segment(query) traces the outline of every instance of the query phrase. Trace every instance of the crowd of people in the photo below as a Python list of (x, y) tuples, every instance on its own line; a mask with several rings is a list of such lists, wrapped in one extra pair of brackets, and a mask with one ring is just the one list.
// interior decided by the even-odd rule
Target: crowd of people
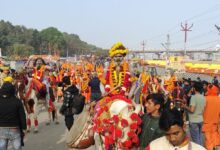
[[(142, 119), (136, 125), (141, 127), (134, 131), (138, 138), (128, 137), (126, 141), (122, 143), (116, 140), (118, 144), (107, 142), (107, 136), (103, 136), (103, 147), (108, 150), (112, 149), (169, 150), (205, 150), (203, 149), (212, 150), (220, 145), (220, 96), (220, 86), (216, 76), (211, 83), (202, 80), (198, 77), (196, 81), (190, 79), (177, 79), (174, 72), (170, 72), (163, 76), (159, 76), (151, 72), (146, 72), (146, 66), (142, 65), (142, 69), (135, 73), (125, 58), (128, 51), (122, 43), (116, 43), (109, 51), (110, 60), (106, 66), (96, 58), (92, 57), (89, 60), (84, 58), (78, 63), (73, 64), (69, 63), (63, 63), (56, 67), (48, 66), (42, 58), (36, 58), (31, 72), (17, 72), (6, 67), (2, 69), (0, 76), (0, 149), (7, 149), (8, 141), (12, 141), (14, 149), (21, 149), (24, 134), (31, 131), (31, 116), (33, 116), (34, 122), (34, 132), (38, 133), (38, 115), (39, 109), (38, 104), (43, 104), (48, 112), (47, 126), (51, 123), (51, 115), (57, 125), (58, 123), (58, 111), (64, 116), (65, 124), (69, 131), (74, 124), (74, 115), (82, 111), (84, 104), (95, 106), (99, 104), (105, 97), (112, 97), (119, 96), (127, 98), (132, 101), (132, 105), (136, 106), (138, 104), (142, 106), (142, 110), (137, 115)], [(83, 103), (76, 104), (76, 97), (82, 98)], [(104, 130), (100, 131), (94, 130), (100, 134), (108, 132)], [(58, 103), (63, 104), (59, 110)], [(19, 85), (23, 84), (23, 88)]]

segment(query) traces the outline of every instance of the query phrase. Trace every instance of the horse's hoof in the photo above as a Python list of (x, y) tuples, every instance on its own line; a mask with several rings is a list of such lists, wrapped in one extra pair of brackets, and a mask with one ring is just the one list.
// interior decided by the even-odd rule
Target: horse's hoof
[(55, 124), (58, 125), (59, 123), (60, 122), (56, 121)]
[(38, 133), (38, 130), (34, 130), (34, 133)]
[(27, 133), (30, 133), (30, 129), (29, 130), (28, 128)]
[(47, 122), (46, 125), (49, 126), (50, 124), (50, 122)]

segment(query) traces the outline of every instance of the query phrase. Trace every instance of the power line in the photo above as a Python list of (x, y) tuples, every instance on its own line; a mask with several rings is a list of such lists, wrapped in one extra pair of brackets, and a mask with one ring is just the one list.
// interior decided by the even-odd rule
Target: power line
[(167, 30), (169, 31), (166, 33), (159, 34), (150, 38), (147, 39), (150, 40), (160, 37), (167, 35), (167, 33), (172, 33), (172, 30), (178, 27), (180, 25), (175, 25), (177, 26), (174, 26)]
[[(207, 38), (206, 34), (207, 35), (211, 35), (211, 33), (215, 33), (215, 32), (214, 28), (213, 30), (210, 30), (206, 32), (200, 33), (202, 34), (198, 34), (194, 36), (189, 38), (190, 41), (199, 39), (200, 38)], [(177, 41), (171, 43), (178, 43), (182, 41), (179, 40)]]
[(182, 40), (178, 40), (173, 42), (172, 41), (172, 45), (176, 45), (177, 44), (182, 43)]
[(202, 37), (205, 37), (205, 35), (209, 35), (210, 33), (214, 33), (216, 31), (214, 30), (210, 30), (210, 31), (197, 35), (190, 38), (188, 39), (191, 40), (198, 39)]
[[(177, 31), (175, 32), (171, 33), (173, 32), (168, 32), (170, 36), (170, 38), (171, 36), (173, 40), (175, 36), (175, 39), (180, 37), (181, 36), (183, 35), (179, 34), (182, 32)], [(191, 40), (195, 38), (198, 38), (196, 39), (200, 38), (200, 36), (208, 35), (210, 33), (214, 33), (214, 30), (210, 30), (210, 31), (197, 35), (193, 37), (189, 38), (189, 40)], [(173, 41), (172, 44), (172, 45), (175, 44), (180, 43), (183, 41), (181, 40), (175, 40), (177, 41)], [(159, 36), (158, 37), (159, 40), (159, 37), (163, 38), (161, 37), (163, 36), (164, 38), (165, 34), (161, 34), (161, 36)], [(156, 43), (152, 41), (154, 41), (155, 40), (152, 40), (148, 42)], [(207, 18), (208, 19), (202, 20), (204, 21), (212, 18)], [(215, 17), (211, 17), (213, 18), (218, 16), (214, 16)], [(220, 16), (219, 14), (218, 17), (219, 16)], [(219, 18), (215, 18), (217, 19)], [(157, 40), (156, 42), (158, 42)]]
[(215, 41), (211, 41), (203, 43), (196, 44), (191, 46), (192, 47), (197, 47), (209, 44), (219, 42), (219, 40), (213, 40)]
[(220, 27), (216, 25), (215, 26), (216, 28), (219, 32), (220, 34)]
[[(208, 9), (199, 14), (194, 16), (187, 19), (185, 19), (189, 21), (190, 20), (194, 20), (192, 19), (198, 18), (214, 11), (219, 10), (220, 6), (220, 3), (216, 5), (215, 6)], [(176, 26), (171, 27), (173, 28), (168, 29), (168, 31), (167, 33), (159, 34), (150, 38), (148, 38), (148, 40), (159, 39), (157, 38), (162, 38), (162, 36), (164, 36), (168, 33), (172, 36), (174, 35), (172, 34), (170, 34), (174, 31), (172, 30), (176, 28), (180, 25), (176, 25)], [(210, 18), (206, 19), (204, 20), (209, 20)], [(176, 31), (175, 34), (179, 32), (177, 31)], [(220, 16), (218, 15), (219, 16), (214, 16), (216, 17)]]
[(206, 50), (213, 48), (213, 46), (208, 46), (210, 47), (203, 48)]
[[(191, 40), (195, 38), (197, 38), (197, 39), (203, 36), (207, 35), (211, 33), (214, 33), (215, 30), (210, 30), (210, 31), (197, 35), (190, 38), (188, 39)], [(218, 17), (219, 16), (220, 18), (220, 15), (216, 15), (218, 16), (210, 17), (212, 18), (214, 18), (219, 19), (217, 18), (215, 17)], [(177, 41), (171, 43), (178, 43), (181, 41), (179, 40)], [(204, 20), (202, 21), (210, 20), (210, 18), (208, 18), (207, 18)], [(178, 34), (172, 34), (172, 37), (175, 37), (173, 36)], [(175, 33), (179, 33), (181, 32), (177, 32)], [(200, 19), (200, 21), (201, 21), (201, 20)]]
[[(195, 41), (195, 40), (203, 38), (207, 38), (206, 34), (207, 35), (210, 35), (210, 33), (215, 33), (215, 30), (210, 30), (210, 31), (202, 33), (203, 34), (199, 34), (188, 39), (191, 41)], [(183, 42), (181, 41), (183, 40), (178, 40), (174, 42), (172, 42), (172, 45), (176, 45)], [(199, 46), (202, 44), (203, 46), (203, 43), (199, 43), (201, 44), (195, 44)]]
[(220, 3), (214, 6), (215, 7), (210, 8), (199, 14), (194, 16), (187, 19), (185, 20), (189, 21), (192, 20), (196, 18), (198, 18), (207, 14), (214, 11), (219, 10), (220, 6)]
[[(210, 31), (197, 35), (190, 38), (188, 39), (191, 40), (195, 38), (200, 38), (200, 36), (208, 35), (210, 33), (214, 33), (215, 30), (210, 30)], [(182, 32), (177, 31), (172, 34), (169, 33), (170, 37), (172, 37), (173, 40), (174, 38), (175, 37), (179, 37), (183, 35), (179, 34)], [(177, 41), (173, 41), (172, 44), (174, 44), (182, 42), (182, 40), (175, 40)], [(163, 36), (165, 36), (164, 34)]]
[(202, 21), (213, 20), (219, 19), (220, 15), (220, 14), (213, 16), (203, 19), (198, 20), (197, 23)]

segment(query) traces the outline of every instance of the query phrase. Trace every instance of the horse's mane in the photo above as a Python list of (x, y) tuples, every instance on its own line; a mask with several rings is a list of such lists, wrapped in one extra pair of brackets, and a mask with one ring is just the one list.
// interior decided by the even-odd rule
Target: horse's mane
[(15, 76), (14, 80), (15, 78), (15, 85), (17, 97), (19, 94), (19, 98), (23, 100), (25, 99), (24, 94), (24, 93), (26, 90), (26, 84), (28, 83), (26, 77), (24, 73), (19, 73)]

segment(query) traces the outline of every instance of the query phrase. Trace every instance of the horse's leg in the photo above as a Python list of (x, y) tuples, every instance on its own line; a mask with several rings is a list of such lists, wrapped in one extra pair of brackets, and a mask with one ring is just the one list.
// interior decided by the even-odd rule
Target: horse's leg
[(58, 103), (63, 103), (63, 96), (59, 96), (58, 99)]
[(58, 106), (58, 99), (57, 88), (53, 87), (52, 89), (54, 90), (52, 90), (54, 95), (55, 101), (51, 103), (53, 103), (54, 109), (52, 112), (52, 117), (55, 117), (53, 119), (55, 120), (55, 124), (59, 124), (58, 117), (58, 112), (57, 114)]
[(52, 116), (50, 111), (49, 110), (49, 101), (47, 96), (45, 101), (44, 99), (43, 101), (45, 102), (43, 104), (47, 112), (48, 118), (46, 124), (46, 125), (50, 125), (51, 121), (51, 116)]
[(30, 132), (31, 126), (31, 113), (27, 113), (27, 132)]
[(58, 100), (56, 99), (54, 103), (53, 101), (54, 105), (54, 111), (53, 109), (54, 113), (55, 117), (54, 115), (55, 118), (55, 124), (59, 124), (58, 117), (58, 111), (57, 113), (58, 107)]
[(46, 123), (46, 125), (50, 125), (51, 123), (52, 118), (51, 120), (52, 113), (48, 111), (47, 110), (48, 119)]
[(55, 122), (55, 124), (59, 124), (58, 117), (57, 106), (53, 106), (55, 107), (53, 111), (52, 112), (52, 117), (55, 117), (53, 118)]
[(35, 96), (35, 100), (33, 101), (35, 101), (34, 108), (34, 132), (37, 133), (38, 131), (38, 127), (39, 123), (38, 120), (39, 108), (40, 110), (39, 105), (37, 101), (37, 99)]
[(56, 107), (54, 111), (55, 111), (55, 124), (59, 124), (58, 118), (58, 114), (57, 109)]
[(24, 107), (27, 113), (30, 113), (31, 109), (30, 111), (30, 107), (26, 101), (23, 101)]
[(27, 132), (30, 132), (31, 128), (31, 124), (32, 120), (31, 122), (32, 118), (32, 115), (34, 115), (34, 101), (35, 100), (31, 99), (27, 102)]

